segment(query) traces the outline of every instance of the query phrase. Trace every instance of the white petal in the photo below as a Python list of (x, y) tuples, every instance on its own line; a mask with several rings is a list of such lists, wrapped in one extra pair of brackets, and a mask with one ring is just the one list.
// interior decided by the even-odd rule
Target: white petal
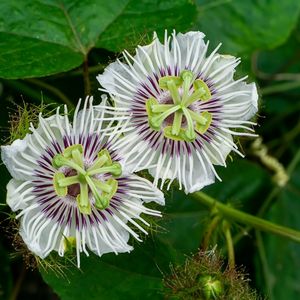
[[(219, 160), (221, 160), (225, 161), (228, 155), (232, 150), (232, 145), (233, 141), (232, 136), (228, 133), (222, 132), (222, 137), (225, 139), (222, 141), (216, 141), (216, 138), (214, 137), (211, 143), (207, 143), (208, 148), (210, 153), (208, 153), (212, 163), (215, 165), (219, 165), (226, 166)], [(216, 158), (221, 158), (219, 159), (214, 159)]]
[(209, 80), (211, 80), (214, 84), (214, 88), (217, 89), (219, 85), (223, 85), (225, 81), (232, 82), (233, 80), (233, 74), (234, 76), (236, 66), (240, 63), (240, 60), (233, 56), (229, 55), (227, 55), (215, 54), (216, 58), (215, 60), (207, 72), (207, 76)]
[(237, 120), (236, 116), (237, 112), (240, 115), (239, 120), (244, 121), (248, 120), (253, 117), (256, 113), (258, 109), (258, 96), (257, 89), (255, 83), (248, 84), (244, 82), (240, 82), (220, 93), (216, 95), (222, 98), (222, 94), (226, 93), (235, 92), (241, 92), (245, 95), (240, 95), (234, 96), (228, 99), (223, 105), (224, 109), (230, 105), (235, 105), (234, 109), (224, 112), (224, 118), (228, 119)]
[(118, 61), (110, 64), (105, 70), (103, 74), (97, 76), (98, 81), (107, 91), (109, 93), (114, 96), (120, 97), (124, 102), (125, 107), (128, 101), (128, 97), (130, 99), (133, 97), (135, 90), (129, 89), (131, 83), (137, 84), (136, 81), (132, 75), (129, 66)]
[(7, 189), (7, 197), (6, 199), (7, 203), (13, 211), (15, 211), (26, 208), (29, 204), (34, 198), (35, 197), (31, 194), (32, 190), (32, 185), (30, 182), (22, 181), (14, 179), (11, 179), (7, 185), (6, 187)]
[[(168, 155), (161, 155), (162, 159), (159, 161), (155, 167), (149, 168), (149, 173), (155, 178), (154, 182), (158, 182), (158, 180), (162, 178), (160, 188), (168, 178), (171, 182), (175, 179), (177, 179), (179, 183), (179, 188), (184, 187), (185, 193), (190, 193), (199, 190), (215, 181), (215, 176), (212, 170), (212, 165), (210, 165), (200, 151), (195, 150), (189, 155), (186, 153), (181, 153), (180, 156), (175, 155), (171, 157)], [(170, 183), (167, 187), (167, 190), (170, 186)]]
[(17, 158), (18, 159), (22, 159), (20, 157), (20, 153), (22, 153), (26, 151), (28, 140), (28, 135), (26, 135), (26, 137), (22, 140), (18, 139), (14, 141), (11, 145), (1, 146), (1, 158), (11, 175), (13, 177), (19, 180), (27, 180), (28, 178), (24, 173), (20, 172), (19, 173), (19, 168), (16, 163)]
[(44, 214), (40, 212), (39, 207), (27, 210), (22, 217), (20, 227), (20, 235), (30, 251), (42, 258), (44, 258), (49, 255), (52, 250), (58, 250), (61, 237), (62, 237), (62, 230), (59, 225), (59, 224), (48, 218), (46, 218)]
[[(182, 34), (183, 33), (178, 33), (175, 38), (173, 36), (172, 47), (172, 52), (175, 56), (176, 41), (173, 40), (176, 39), (178, 43), (181, 52), (177, 54), (177, 57), (180, 53), (180, 63), (179, 68), (182, 70), (187, 68), (196, 73), (199, 71), (195, 69), (197, 64), (200, 65), (201, 61), (204, 57), (205, 53), (203, 53), (205, 48), (205, 44), (204, 40), (205, 34), (199, 31), (192, 31)], [(179, 58), (178, 56), (177, 62)]]
[(143, 201), (147, 203), (152, 202), (152, 201), (157, 203), (161, 205), (165, 204), (164, 194), (148, 180), (133, 174), (127, 177), (126, 185), (130, 188), (128, 190), (129, 195), (134, 195), (139, 198)]
[[(118, 223), (114, 221), (112, 217), (108, 217), (110, 218), (102, 224), (98, 224), (92, 225), (86, 230), (88, 236), (87, 241), (87, 245), (89, 249), (99, 256), (104, 254), (113, 252), (118, 253), (130, 252), (134, 248), (127, 244), (130, 236), (128, 231), (121, 227)], [(110, 223), (110, 229), (104, 225)], [(118, 236), (118, 239), (116, 240), (115, 236), (111, 233), (113, 233)], [(123, 241), (121, 244), (119, 240)]]

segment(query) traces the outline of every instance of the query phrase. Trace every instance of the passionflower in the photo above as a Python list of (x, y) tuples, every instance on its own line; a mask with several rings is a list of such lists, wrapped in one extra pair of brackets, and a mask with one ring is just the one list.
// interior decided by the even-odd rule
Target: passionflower
[(161, 178), (161, 188), (169, 178), (167, 189), (175, 178), (179, 181), (180, 190), (184, 185), (186, 193), (193, 192), (215, 181), (215, 177), (221, 180), (215, 170), (214, 165), (226, 166), (226, 157), (232, 150), (242, 156), (233, 140), (232, 136), (252, 136), (254, 122), (248, 121), (257, 111), (258, 94), (254, 83), (247, 84), (245, 80), (247, 76), (237, 80), (233, 78), (236, 66), (240, 63), (240, 59), (229, 55), (222, 55), (217, 53), (219, 46), (207, 56), (209, 42), (204, 42), (204, 34), (200, 32), (190, 32), (183, 34), (174, 32), (172, 38), (166, 34), (163, 45), (154, 33), (153, 43), (146, 46), (138, 46), (134, 57), (125, 50), (123, 54), (123, 61), (118, 60), (107, 67), (102, 75), (98, 75), (97, 79), (102, 86), (101, 90), (107, 92), (115, 102), (115, 112), (127, 117), (130, 121), (132, 128), (115, 146), (122, 151), (128, 165), (134, 170), (148, 169), (153, 176), (155, 185)]
[(39, 125), (37, 129), (31, 125), (32, 134), (27, 134), (23, 140), (17, 139), (10, 145), (1, 147), (2, 160), (13, 177), (7, 185), (7, 202), (13, 211), (20, 211), (17, 216), (20, 220), (20, 234), (28, 248), (35, 254), (44, 259), (53, 249), (61, 256), (73, 245), (76, 249), (78, 268), (80, 264), (80, 253), (84, 252), (88, 256), (87, 248), (100, 256), (105, 253), (112, 252), (117, 253), (128, 252), (133, 249), (128, 243), (130, 235), (140, 241), (139, 235), (132, 229), (136, 228), (143, 232), (147, 233), (141, 224), (149, 225), (140, 214), (160, 216), (160, 212), (147, 208), (143, 203), (153, 201), (164, 205), (164, 195), (148, 181), (136, 175), (128, 173), (124, 165), (122, 156), (116, 151), (112, 151), (112, 145), (119, 136), (125, 130), (124, 125), (109, 120), (113, 119), (103, 109), (92, 106), (92, 99), (87, 98), (81, 111), (79, 111), (79, 103), (74, 113), (73, 124), (70, 123), (66, 106), (63, 117), (59, 112), (59, 108), (55, 115), (48, 118), (39, 117)]

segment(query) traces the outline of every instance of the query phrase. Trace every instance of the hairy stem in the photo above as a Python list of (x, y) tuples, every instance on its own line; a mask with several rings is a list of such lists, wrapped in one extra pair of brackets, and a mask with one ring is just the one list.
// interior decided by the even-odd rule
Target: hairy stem
[(211, 221), (208, 225), (207, 229), (204, 236), (203, 240), (201, 244), (201, 248), (204, 252), (205, 251), (208, 249), (210, 240), (213, 232), (214, 232), (218, 225), (221, 219), (219, 215), (218, 214), (214, 216)]
[(262, 268), (263, 274), (268, 292), (268, 297), (269, 295), (270, 299), (273, 299), (272, 290), (272, 279), (270, 275), (269, 276), (270, 273), (267, 259), (267, 255), (265, 249), (262, 237), (260, 232), (258, 231), (256, 231), (256, 239), (259, 257), (261, 262), (261, 266)]
[(263, 96), (272, 94), (276, 93), (283, 92), (290, 90), (295, 89), (300, 87), (300, 81), (290, 81), (292, 82), (287, 82), (279, 84), (269, 86), (265, 88), (261, 89), (261, 92)]
[(224, 220), (223, 223), (223, 230), (226, 240), (227, 247), (228, 251), (228, 264), (230, 269), (233, 270), (235, 267), (235, 261), (234, 246), (231, 233), (230, 227), (230, 223), (226, 220)]
[(221, 215), (230, 219), (231, 220), (244, 224), (249, 225), (259, 230), (271, 233), (284, 237), (288, 238), (297, 242), (300, 242), (300, 231), (295, 230), (282, 226), (273, 223), (252, 215), (233, 208), (220, 202), (213, 198), (202, 192), (197, 192), (192, 194), (191, 193), (191, 197), (204, 205), (208, 206), (211, 209), (217, 209)]

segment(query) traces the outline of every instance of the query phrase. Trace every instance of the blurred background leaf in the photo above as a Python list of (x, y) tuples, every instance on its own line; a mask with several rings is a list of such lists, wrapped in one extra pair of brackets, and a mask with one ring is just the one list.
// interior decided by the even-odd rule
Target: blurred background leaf
[[(256, 258), (256, 267), (257, 283), (265, 292), (268, 296), (270, 300), (297, 299), (300, 294), (300, 245), (295, 243), (290, 242), (276, 236), (267, 235), (263, 235), (263, 239), (258, 239), (257, 244), (259, 252)], [(273, 205), (268, 214), (268, 220), (273, 221), (300, 230), (300, 221), (299, 217), (300, 207), (300, 163), (293, 173), (292, 177), (286, 188), (280, 194)]]
[(300, 8), (300, 2), (292, 0), (279, 1), (275, 0), (246, 0), (242, 1), (236, 0), (197, 0), (198, 10), (199, 14), (197, 23), (195, 27), (206, 33), (208, 39), (212, 41), (214, 47), (220, 42), (224, 43), (222, 49), (226, 54), (229, 53), (233, 55), (242, 55), (249, 54), (256, 50), (270, 49), (278, 46), (285, 42), (289, 35), (296, 25), (298, 19)]

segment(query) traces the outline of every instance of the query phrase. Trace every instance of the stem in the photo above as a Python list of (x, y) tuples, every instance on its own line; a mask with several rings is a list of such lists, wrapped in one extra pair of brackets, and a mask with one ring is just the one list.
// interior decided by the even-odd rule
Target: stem
[(300, 160), (300, 148), (295, 155), (292, 160), (289, 164), (287, 168), (287, 173), (290, 177), (291, 175), (295, 169)]
[(86, 58), (83, 64), (83, 71), (84, 87), (84, 92), (86, 96), (90, 95), (91, 91), (91, 88), (89, 76), (89, 69), (88, 62), (87, 58)]
[(26, 79), (26, 81), (40, 87), (45, 89), (52, 93), (54, 95), (58, 97), (63, 103), (67, 104), (70, 108), (74, 108), (74, 104), (69, 100), (67, 96), (58, 89), (47, 83), (43, 81), (36, 79)]
[(204, 250), (202, 251), (206, 251), (208, 248), (210, 239), (212, 235), (212, 234), (215, 230), (218, 225), (218, 224), (220, 220), (221, 219), (219, 215), (215, 215), (208, 226), (205, 234), (203, 240), (201, 247)]
[[(271, 191), (264, 203), (260, 209), (257, 214), (257, 216), (263, 216), (265, 212), (266, 212), (273, 200), (282, 190), (282, 188), (277, 186)], [(287, 173), (289, 177), (290, 177), (300, 160), (300, 148), (292, 160), (289, 164), (287, 168)], [(238, 233), (234, 238), (234, 243), (237, 243), (244, 235), (244, 233)], [(244, 231), (245, 232), (249, 232), (252, 228), (254, 226), (247, 226)]]
[(271, 233), (284, 237), (288, 238), (297, 242), (300, 242), (300, 231), (295, 230), (282, 226), (273, 223), (247, 213), (238, 210), (228, 206), (224, 204), (209, 196), (202, 192), (195, 192), (197, 193), (191, 194), (192, 198), (198, 201), (212, 209), (214, 208), (218, 210), (222, 215), (243, 224), (249, 225), (259, 230), (265, 231)]
[(261, 92), (263, 96), (268, 95), (280, 92), (282, 92), (298, 88), (300, 87), (300, 81), (291, 81), (293, 82), (289, 82), (275, 85), (269, 86), (265, 88), (261, 89)]
[(256, 239), (258, 250), (258, 252), (261, 263), (263, 274), (267, 288), (270, 299), (273, 299), (272, 290), (272, 278), (268, 275), (270, 274), (269, 269), (266, 252), (265, 253), (265, 248), (264, 246), (262, 237), (260, 232), (258, 231), (256, 231)]
[(227, 247), (228, 251), (228, 264), (230, 269), (233, 270), (235, 267), (235, 262), (234, 245), (230, 229), (230, 225), (228, 221), (224, 220), (223, 223), (223, 229), (226, 240)]

